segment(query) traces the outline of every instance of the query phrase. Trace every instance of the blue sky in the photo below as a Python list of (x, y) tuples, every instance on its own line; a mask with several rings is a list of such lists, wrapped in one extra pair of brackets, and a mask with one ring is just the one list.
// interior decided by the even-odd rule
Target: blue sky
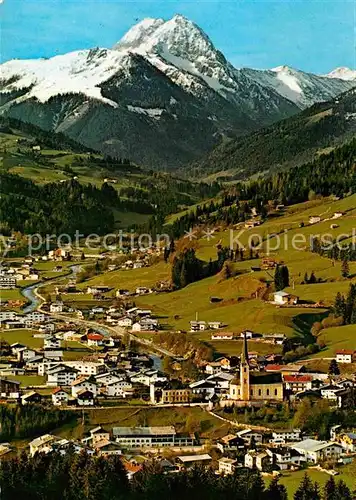
[(1, 30), (1, 59), (46, 57), (74, 50), (99, 46), (110, 47), (134, 24), (145, 17), (158, 17), (169, 18), (176, 13), (182, 14), (194, 21), (205, 30), (215, 44), (236, 67), (245, 66), (260, 68), (267, 68), (285, 64), (308, 71), (323, 73), (340, 66), (355, 68), (355, 2), (351, 0), (283, 0), (275, 1), (231, 0), (227, 1), (207, 0), (193, 0), (189, 2), (173, 0), (158, 1), (110, 0), (0, 0)]

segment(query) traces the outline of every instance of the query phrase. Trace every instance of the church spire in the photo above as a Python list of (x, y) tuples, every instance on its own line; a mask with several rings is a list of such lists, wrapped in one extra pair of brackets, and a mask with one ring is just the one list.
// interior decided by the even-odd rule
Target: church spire
[(248, 351), (247, 339), (246, 335), (246, 331), (245, 330), (244, 334), (242, 351), (241, 356), (240, 363), (243, 364), (249, 364)]

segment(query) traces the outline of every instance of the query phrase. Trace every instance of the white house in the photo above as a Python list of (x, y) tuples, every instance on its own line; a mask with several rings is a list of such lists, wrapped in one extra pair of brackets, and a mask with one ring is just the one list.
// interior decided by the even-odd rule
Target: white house
[(44, 338), (44, 349), (59, 349), (61, 346), (61, 340), (55, 336), (53, 335), (49, 335)]
[(77, 378), (78, 370), (70, 367), (60, 364), (56, 366), (47, 370), (47, 386), (70, 386), (73, 381)]
[(285, 304), (296, 305), (298, 302), (298, 297), (283, 291), (279, 291), (274, 293), (274, 303), (280, 305), (287, 305)]
[(58, 301), (53, 303), (50, 306), (50, 312), (55, 313), (62, 313), (63, 311), (63, 302)]
[(58, 387), (53, 390), (52, 395), (52, 401), (53, 405), (58, 406), (65, 405), (67, 404), (70, 397), (69, 393), (62, 388)]
[(207, 326), (205, 321), (190, 321), (190, 331), (192, 332), (199, 331), (203, 331), (205, 330)]
[(122, 317), (117, 320), (117, 325), (123, 327), (131, 327), (133, 323), (133, 322), (132, 318), (128, 317)]
[(97, 393), (97, 385), (95, 381), (95, 380), (81, 376), (80, 375), (77, 379), (72, 382), (71, 387), (71, 392), (73, 397), (77, 397), (78, 393), (85, 389), (86, 390), (91, 392), (94, 396), (95, 397)]
[(235, 470), (235, 468), (237, 464), (237, 460), (226, 457), (222, 457), (222, 458), (218, 460), (218, 472), (221, 474), (226, 475), (233, 474)]
[(284, 444), (287, 442), (293, 442), (300, 441), (301, 437), (301, 430), (299, 429), (293, 429), (291, 430), (274, 430), (272, 433), (272, 438), (269, 442), (276, 444)]
[(124, 398), (127, 396), (132, 394), (133, 387), (131, 383), (125, 380), (117, 380), (119, 381), (115, 381), (109, 382), (106, 386), (106, 393), (108, 396), (115, 397), (115, 396)]
[(343, 349), (343, 350), (336, 351), (336, 361), (339, 363), (347, 363), (349, 364), (353, 362), (355, 355), (355, 351), (353, 350), (347, 350)]
[(25, 362), (32, 358), (36, 356), (36, 351), (32, 349), (25, 347), (21, 349), (18, 349), (17, 352), (17, 357), (18, 361), (23, 361)]

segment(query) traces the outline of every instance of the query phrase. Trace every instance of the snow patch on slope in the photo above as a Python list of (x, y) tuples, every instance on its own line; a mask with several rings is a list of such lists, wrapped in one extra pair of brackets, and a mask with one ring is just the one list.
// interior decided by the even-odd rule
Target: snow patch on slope
[(127, 105), (127, 109), (132, 112), (134, 112), (140, 114), (146, 115), (157, 120), (160, 119), (161, 116), (164, 110), (165, 109), (157, 108), (145, 108), (129, 105)]
[(113, 107), (118, 107), (117, 103), (102, 96), (99, 85), (121, 70), (127, 69), (130, 63), (129, 57), (122, 53), (105, 49), (93, 49), (73, 52), (48, 59), (30, 60), (14, 60), (4, 63), (1, 67), (1, 73), (3, 81), (10, 80), (16, 74), (17, 80), (5, 86), (4, 92), (10, 92), (14, 90), (32, 87), (30, 91), (23, 97), (16, 101), (33, 98), (37, 98), (40, 102), (46, 102), (53, 96), (70, 93), (83, 94), (91, 98), (97, 99)]

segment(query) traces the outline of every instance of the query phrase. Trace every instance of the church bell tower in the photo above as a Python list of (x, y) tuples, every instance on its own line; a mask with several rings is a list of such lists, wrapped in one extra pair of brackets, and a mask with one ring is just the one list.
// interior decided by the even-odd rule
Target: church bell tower
[(242, 351), (240, 361), (240, 394), (241, 400), (246, 401), (250, 401), (250, 371), (248, 355), (248, 347), (247, 343), (246, 332), (244, 334)]

